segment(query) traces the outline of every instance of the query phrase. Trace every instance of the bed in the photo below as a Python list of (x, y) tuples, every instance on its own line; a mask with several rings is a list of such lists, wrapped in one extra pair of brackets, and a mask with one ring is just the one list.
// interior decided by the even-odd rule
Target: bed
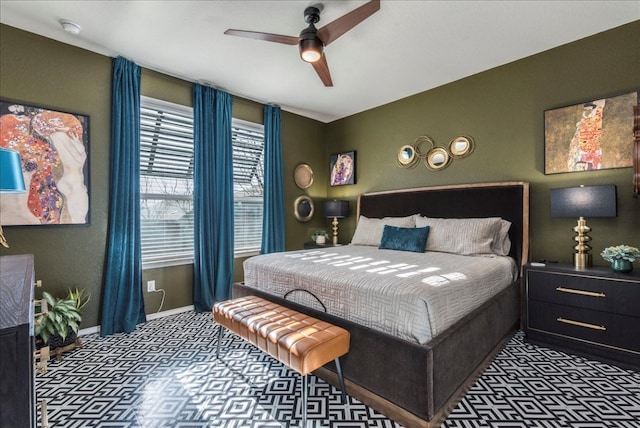
[[(430, 219), (500, 219), (511, 224), (504, 231), (510, 244), (501, 249), (503, 257), (483, 255), (459, 255), (428, 250), (430, 260), (426, 270), (421, 264), (420, 253), (382, 249), (363, 243), (362, 224), (358, 225), (353, 241), (359, 245), (258, 256), (245, 261), (245, 283), (234, 284), (233, 296), (257, 295), (348, 329), (352, 336), (350, 352), (343, 358), (343, 370), (349, 394), (407, 427), (437, 427), (520, 322), (520, 274), (528, 256), (528, 182), (502, 182), (420, 188), (362, 194), (358, 199), (357, 215), (361, 222), (390, 217), (396, 219), (413, 217), (417, 227), (424, 226), (424, 216)], [(490, 273), (481, 286), (474, 278), (462, 289), (467, 290), (459, 297), (448, 295), (445, 287), (437, 287), (444, 275), (427, 273), (429, 266), (451, 263), (462, 267), (453, 270), (461, 277), (470, 276), (465, 274), (462, 258), (469, 259)], [(372, 283), (379, 289), (392, 290), (390, 300), (368, 304), (360, 287)], [(418, 293), (403, 275), (410, 278), (416, 271), (428, 281), (434, 281), (427, 297)], [(459, 305), (466, 307), (464, 315), (433, 317), (444, 308)], [(337, 385), (333, 366), (325, 366), (316, 375)], [(356, 283), (347, 289), (336, 278), (350, 277)], [(467, 245), (471, 238), (466, 237), (456, 245)], [(293, 275), (292, 271), (304, 271), (306, 276)], [(431, 222), (431, 234), (440, 229)], [(477, 297), (478, 290), (487, 290), (484, 296)], [(368, 271), (367, 275), (356, 276), (357, 271)], [(360, 310), (366, 306), (374, 306), (376, 310)], [(458, 279), (444, 276), (445, 283)], [(281, 256), (281, 262), (271, 260)], [(269, 265), (276, 263), (273, 272)]]

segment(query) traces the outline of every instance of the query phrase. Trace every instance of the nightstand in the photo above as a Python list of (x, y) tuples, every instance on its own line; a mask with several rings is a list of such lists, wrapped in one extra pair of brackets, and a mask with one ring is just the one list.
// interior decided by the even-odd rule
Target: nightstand
[(336, 246), (340, 246), (340, 244), (334, 244), (330, 242), (328, 242), (324, 244), (319, 244), (313, 241), (309, 241), (304, 243), (304, 249), (308, 249), (327, 248)]
[(628, 274), (613, 273), (609, 268), (598, 267), (579, 270), (569, 265), (548, 264), (544, 266), (526, 265), (524, 269), (523, 322), (526, 339), (531, 342), (559, 347), (586, 356), (640, 368), (640, 274), (637, 270)]

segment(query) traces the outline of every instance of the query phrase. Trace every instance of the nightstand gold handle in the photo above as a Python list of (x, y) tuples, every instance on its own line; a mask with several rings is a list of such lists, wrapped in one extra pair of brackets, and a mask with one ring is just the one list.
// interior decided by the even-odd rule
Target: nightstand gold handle
[(578, 326), (592, 329), (605, 331), (606, 327), (600, 325), (596, 325), (568, 319), (565, 319), (561, 317), (558, 317), (557, 320), (559, 322)]
[(570, 293), (588, 296), (595, 297), (605, 297), (607, 296), (603, 293), (599, 292), (593, 292), (568, 288), (561, 287), (557, 287), (556, 290), (561, 292)]

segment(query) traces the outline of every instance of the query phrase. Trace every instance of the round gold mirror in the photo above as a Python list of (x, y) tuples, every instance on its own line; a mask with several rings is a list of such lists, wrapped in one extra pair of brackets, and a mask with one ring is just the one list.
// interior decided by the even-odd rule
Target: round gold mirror
[(457, 158), (462, 158), (467, 156), (473, 151), (474, 147), (474, 140), (470, 137), (464, 136), (460, 136), (455, 138), (450, 142), (449, 147), (449, 151), (452, 157)]
[(296, 219), (301, 222), (307, 222), (311, 220), (313, 216), (314, 212), (314, 205), (313, 200), (308, 196), (304, 195), (298, 197), (294, 202), (294, 214)]
[(448, 152), (444, 148), (440, 147), (435, 147), (429, 151), (425, 159), (425, 164), (429, 169), (436, 170), (440, 170), (445, 168), (449, 163), (451, 159)]
[(312, 168), (307, 164), (304, 163), (297, 166), (294, 171), (294, 180), (297, 186), (301, 189), (307, 189), (312, 185), (314, 180), (314, 176)]
[(397, 161), (400, 167), (409, 167), (414, 165), (417, 159), (417, 155), (416, 150), (413, 146), (409, 145), (405, 145), (400, 148), (397, 157)]

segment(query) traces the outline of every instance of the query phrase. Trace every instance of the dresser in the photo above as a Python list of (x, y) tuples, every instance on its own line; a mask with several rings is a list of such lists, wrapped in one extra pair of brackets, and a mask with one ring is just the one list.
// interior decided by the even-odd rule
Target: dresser
[(34, 310), (33, 299), (33, 290), (35, 281), (33, 255), (0, 256), (0, 427), (12, 427), (29, 428), (35, 427), (35, 396), (33, 351), (35, 346), (33, 327)]
[(523, 302), (523, 325), (527, 341), (558, 347), (586, 356), (640, 369), (640, 275), (637, 271), (626, 274), (615, 273), (608, 268), (599, 268), (577, 269), (569, 265), (550, 265), (544, 266), (525, 265), (523, 279), (524, 283)]

